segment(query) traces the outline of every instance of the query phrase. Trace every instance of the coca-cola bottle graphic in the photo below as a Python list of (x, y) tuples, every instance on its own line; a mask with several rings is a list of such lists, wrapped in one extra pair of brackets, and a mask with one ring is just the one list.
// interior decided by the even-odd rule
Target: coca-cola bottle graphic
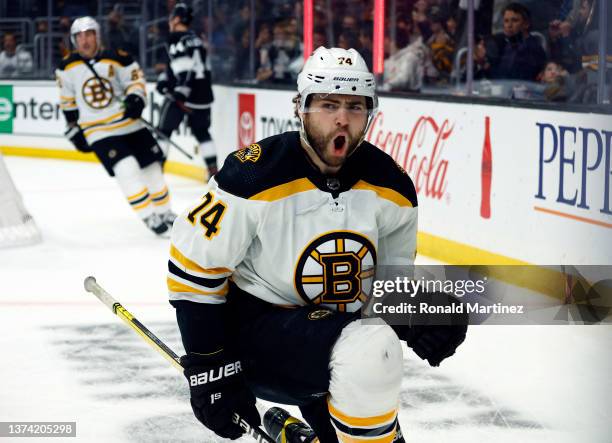
[(482, 154), (481, 171), (481, 202), (480, 213), (481, 217), (487, 219), (491, 217), (491, 191), (492, 169), (492, 159), (490, 135), (490, 116), (485, 116), (485, 134)]

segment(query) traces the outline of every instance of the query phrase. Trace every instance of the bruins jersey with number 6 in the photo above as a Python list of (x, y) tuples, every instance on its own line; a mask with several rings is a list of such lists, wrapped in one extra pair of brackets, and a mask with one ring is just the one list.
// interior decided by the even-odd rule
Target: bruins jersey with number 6
[[(145, 82), (143, 72), (130, 55), (121, 50), (116, 51), (104, 50), (90, 60), (83, 59), (78, 53), (74, 52), (63, 59), (56, 71), (56, 77), (60, 91), (60, 108), (64, 111), (78, 111), (78, 122), (90, 144), (107, 137), (132, 133), (144, 127), (139, 119), (123, 119), (123, 112), (122, 99), (129, 94), (138, 94), (146, 103)], [(90, 67), (98, 74), (97, 78)]]
[(301, 146), (298, 132), (288, 132), (261, 141), (228, 156), (223, 167), (210, 183), (209, 191), (174, 222), (167, 283), (171, 300), (186, 300), (199, 303), (223, 303), (229, 288), (227, 279), (231, 278), (239, 288), (263, 300), (278, 305), (291, 306), (318, 304), (349, 312), (358, 310), (370, 292), (376, 265), (412, 265), (415, 257), (417, 222), (417, 199), (412, 181), (390, 156), (365, 141), (351, 156), (334, 178), (324, 176), (311, 164)]

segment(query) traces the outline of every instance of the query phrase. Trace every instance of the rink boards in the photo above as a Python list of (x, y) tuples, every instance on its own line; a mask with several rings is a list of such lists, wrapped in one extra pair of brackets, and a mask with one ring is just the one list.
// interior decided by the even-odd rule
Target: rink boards
[[(606, 115), (453, 103), (382, 97), (378, 113), (368, 131), (367, 139), (394, 157), (411, 177), (417, 189), (419, 201), (419, 253), (445, 262), (464, 264), (612, 264), (612, 118)], [(0, 85), (0, 148), (7, 154), (94, 160), (92, 156), (76, 152), (63, 136), (64, 122), (58, 107), (58, 93), (54, 82), (24, 82)], [(293, 115), (291, 99), (295, 94), (287, 91), (216, 86), (212, 121), (212, 134), (222, 158), (235, 149), (280, 132), (299, 129), (299, 122)], [(191, 162), (174, 149), (170, 155), (169, 170), (197, 178), (203, 174), (201, 159)], [(143, 115), (150, 120), (157, 121), (161, 99), (155, 92), (148, 92), (152, 102)], [(191, 153), (195, 148), (195, 140), (184, 131), (173, 139)], [(489, 148), (485, 150), (485, 121), (489, 120)]]

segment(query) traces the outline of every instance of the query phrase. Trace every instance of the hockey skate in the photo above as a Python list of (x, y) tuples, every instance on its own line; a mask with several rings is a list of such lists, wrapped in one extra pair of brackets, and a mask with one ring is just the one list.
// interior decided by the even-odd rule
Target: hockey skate
[(167, 225), (168, 229), (171, 229), (175, 220), (177, 216), (177, 214), (170, 210), (168, 210), (161, 214), (160, 215), (161, 220)]
[(143, 219), (143, 220), (147, 227), (151, 230), (156, 234), (163, 237), (167, 237), (169, 229), (168, 225), (164, 222), (161, 216), (155, 213), (154, 213)]

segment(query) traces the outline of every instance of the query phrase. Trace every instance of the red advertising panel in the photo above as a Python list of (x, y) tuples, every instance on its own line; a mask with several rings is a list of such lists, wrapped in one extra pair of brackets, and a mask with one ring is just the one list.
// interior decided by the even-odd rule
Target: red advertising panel
[(255, 142), (255, 94), (248, 94), (240, 93), (238, 96), (238, 146), (241, 148), (249, 145)]

